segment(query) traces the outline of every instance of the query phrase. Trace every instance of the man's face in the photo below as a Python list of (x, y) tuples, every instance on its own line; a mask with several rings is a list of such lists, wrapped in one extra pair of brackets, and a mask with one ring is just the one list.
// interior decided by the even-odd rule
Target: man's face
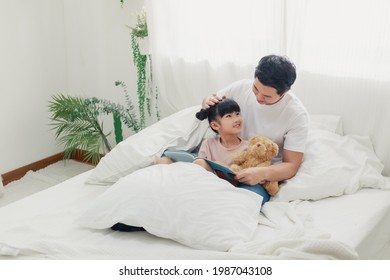
[(269, 105), (274, 104), (280, 100), (283, 96), (285, 94), (281, 95), (278, 95), (276, 89), (272, 87), (263, 85), (260, 81), (256, 78), (253, 83), (252, 90), (256, 97), (258, 103), (264, 105)]

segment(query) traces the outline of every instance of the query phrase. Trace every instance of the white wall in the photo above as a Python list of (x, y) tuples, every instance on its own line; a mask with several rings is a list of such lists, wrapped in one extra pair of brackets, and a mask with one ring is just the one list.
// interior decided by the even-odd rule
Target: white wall
[(60, 92), (75, 95), (97, 96), (120, 102), (124, 100), (122, 91), (114, 85), (115, 80), (121, 80), (127, 83), (130, 90), (135, 91), (136, 85), (136, 73), (132, 60), (129, 30), (126, 25), (134, 26), (136, 15), (142, 7), (144, 0), (136, 0), (126, 1), (122, 9), (119, 1), (88, 0), (0, 0), (0, 132), (0, 174), (7, 172), (57, 153), (63, 150), (57, 144), (49, 125), (49, 113), (47, 107), (52, 95)]
[[(144, 0), (126, 0), (122, 9), (120, 0), (64, 0), (65, 34), (66, 53), (67, 57), (68, 94), (80, 96), (94, 96), (107, 99), (125, 105), (125, 97), (121, 88), (115, 86), (115, 81), (119, 80), (126, 83), (130, 92), (135, 98), (137, 88), (136, 69), (134, 65), (130, 37), (131, 30), (128, 26), (135, 26), (138, 13), (142, 10)], [(106, 132), (114, 129), (111, 115), (104, 118), (104, 125)], [(123, 125), (124, 137), (129, 136), (132, 132)], [(110, 139), (111, 145), (115, 145), (113, 132)], [(135, 108), (137, 105), (136, 100), (134, 100)]]
[(137, 14), (141, 11), (144, 0), (126, 0), (122, 9), (119, 0), (64, 0), (65, 27), (66, 29), (66, 45), (68, 68), (68, 78), (69, 93), (76, 95), (88, 95), (101, 97), (105, 97), (113, 101), (123, 101), (124, 97), (121, 90), (114, 85), (115, 80), (121, 80), (127, 82), (129, 88), (136, 90), (136, 72), (133, 62), (132, 52), (130, 42), (130, 28), (127, 26), (135, 26)]

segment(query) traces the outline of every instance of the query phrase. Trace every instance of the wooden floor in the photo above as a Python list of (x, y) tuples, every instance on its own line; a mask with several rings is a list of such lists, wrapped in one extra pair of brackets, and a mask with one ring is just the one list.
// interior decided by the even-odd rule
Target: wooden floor
[[(13, 181), (17, 180), (23, 177), (27, 172), (40, 170), (50, 165), (62, 160), (64, 158), (64, 154), (63, 153), (59, 153), (52, 156), (43, 159), (24, 166), (3, 174), (1, 174), (2, 180), (2, 182), (4, 186), (8, 184)], [(82, 157), (83, 159), (83, 151), (79, 150), (78, 149), (71, 159), (78, 161), (83, 162)], [(91, 164), (90, 162), (86, 162), (86, 164)]]
[(55, 185), (70, 178), (94, 168), (94, 166), (74, 160), (61, 160), (35, 171), (31, 170), (27, 171), (22, 177), (7, 184), (4, 188), (4, 192), (0, 200), (0, 207), (4, 206), (15, 201), (23, 198), (27, 196), (43, 190)]

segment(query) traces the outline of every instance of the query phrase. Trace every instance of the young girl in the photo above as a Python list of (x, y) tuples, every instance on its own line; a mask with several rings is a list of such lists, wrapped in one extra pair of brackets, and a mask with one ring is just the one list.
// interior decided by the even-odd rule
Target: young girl
[[(200, 110), (196, 115), (197, 118), (201, 120), (208, 119), (211, 129), (217, 133), (216, 137), (204, 141), (201, 145), (198, 156), (199, 158), (193, 162), (203, 167), (207, 170), (213, 172), (213, 171), (206, 161), (201, 158), (205, 158), (219, 163), (228, 167), (231, 163), (231, 158), (233, 154), (242, 151), (246, 149), (248, 145), (248, 141), (240, 138), (239, 135), (242, 129), (243, 121), (240, 111), (240, 107), (234, 100), (225, 98), (215, 105), (205, 109)], [(255, 192), (263, 197), (263, 204), (269, 200), (270, 196), (260, 184), (251, 186), (241, 183), (238, 187), (246, 189)]]
[(207, 162), (202, 159), (201, 158), (205, 158), (219, 163), (228, 167), (231, 163), (231, 157), (234, 153), (242, 151), (246, 149), (248, 145), (248, 140), (243, 140), (238, 136), (241, 130), (243, 121), (240, 112), (240, 107), (233, 99), (223, 99), (220, 103), (207, 109), (203, 109), (196, 114), (196, 117), (200, 120), (208, 119), (210, 127), (217, 135), (213, 138), (204, 141), (201, 145), (198, 156), (199, 158), (193, 162), (198, 164), (210, 171), (212, 171)]

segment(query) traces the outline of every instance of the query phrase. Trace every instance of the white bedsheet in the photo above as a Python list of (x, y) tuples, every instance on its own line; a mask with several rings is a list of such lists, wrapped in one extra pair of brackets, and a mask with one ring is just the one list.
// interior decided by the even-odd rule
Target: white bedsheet
[(338, 197), (332, 197), (314, 202), (305, 202), (300, 205), (300, 210), (306, 212), (311, 212), (316, 219), (316, 223), (318, 227), (331, 231), (334, 238), (343, 242), (349, 245), (355, 249), (361, 259), (390, 259), (390, 244), (389, 240), (390, 234), (390, 178), (386, 177), (386, 188), (381, 191), (373, 189), (363, 189), (352, 195), (345, 195)]
[[(104, 192), (109, 187), (105, 186), (85, 185), (84, 182), (91, 171), (88, 171), (49, 189), (35, 194), (0, 209), (0, 250), (1, 258), (74, 259), (292, 259), (329, 258), (352, 259), (356, 257), (356, 251), (364, 258), (374, 258), (372, 255), (380, 250), (388, 242), (383, 229), (389, 229), (390, 220), (380, 224), (390, 211), (390, 192), (379, 190), (363, 190), (354, 195), (327, 199), (314, 202), (290, 203), (270, 202), (263, 210), (264, 214), (259, 216), (260, 224), (252, 241), (238, 244), (228, 252), (193, 249), (171, 240), (156, 237), (146, 232), (121, 233), (110, 230), (90, 230), (81, 228), (74, 223), (75, 218), (79, 216), (86, 204)], [(341, 210), (346, 208), (354, 210), (346, 215)], [(383, 230), (377, 235), (373, 234), (378, 228)]]

